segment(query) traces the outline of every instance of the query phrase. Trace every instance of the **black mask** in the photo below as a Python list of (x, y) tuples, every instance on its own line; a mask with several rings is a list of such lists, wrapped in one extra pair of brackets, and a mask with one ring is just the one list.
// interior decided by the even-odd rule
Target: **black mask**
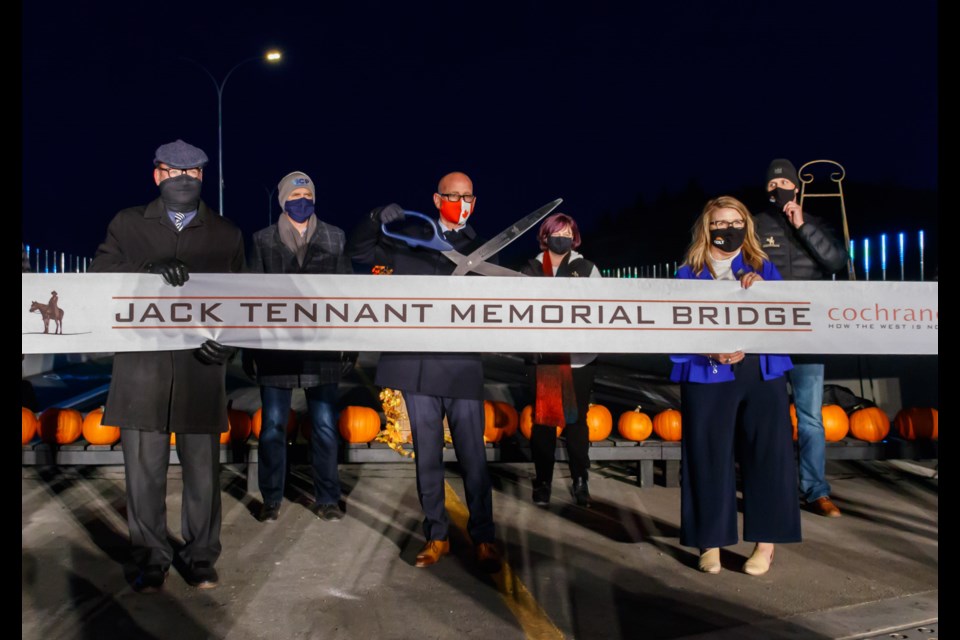
[(571, 251), (573, 243), (573, 238), (558, 236), (549, 236), (547, 239), (547, 246), (548, 250), (557, 255), (564, 255)]
[(199, 202), (202, 183), (200, 179), (183, 174), (179, 176), (163, 180), (159, 185), (161, 197), (168, 210), (179, 212), (187, 212), (197, 210)]
[(713, 246), (725, 252), (730, 253), (737, 251), (742, 245), (745, 239), (746, 233), (746, 228), (737, 229), (731, 227), (726, 229), (715, 229), (710, 231), (710, 239)]
[(785, 206), (794, 200), (796, 193), (796, 189), (785, 189), (777, 187), (772, 191), (768, 192), (770, 202), (774, 204), (781, 212)]

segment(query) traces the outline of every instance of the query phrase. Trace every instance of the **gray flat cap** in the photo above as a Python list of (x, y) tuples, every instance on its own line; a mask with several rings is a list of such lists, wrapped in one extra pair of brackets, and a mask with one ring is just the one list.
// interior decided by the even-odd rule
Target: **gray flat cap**
[(179, 139), (173, 142), (162, 145), (157, 148), (154, 163), (155, 165), (163, 163), (172, 168), (187, 169), (197, 167), (202, 167), (208, 162), (208, 158), (204, 151)]

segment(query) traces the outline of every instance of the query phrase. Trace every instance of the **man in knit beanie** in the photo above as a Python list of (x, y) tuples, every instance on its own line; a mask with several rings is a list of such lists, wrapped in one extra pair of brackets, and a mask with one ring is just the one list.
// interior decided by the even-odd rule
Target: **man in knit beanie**
[[(261, 385), (262, 425), (259, 440), (259, 460), (258, 479), (263, 501), (258, 517), (262, 523), (278, 520), (284, 490), (286, 469), (286, 429), (294, 389), (304, 388), (312, 430), (310, 440), (314, 485), (314, 514), (322, 520), (333, 521), (343, 518), (337, 460), (338, 437), (335, 418), (338, 385), (345, 362), (351, 366), (356, 355), (336, 352), (258, 350), (246, 349), (243, 356), (244, 370)], [(278, 184), (279, 201), (282, 211), (277, 223), (255, 233), (250, 271), (258, 273), (352, 274), (351, 262), (344, 254), (345, 236), (342, 230), (318, 219), (315, 209), (315, 184), (307, 174), (296, 170), (283, 177)]]

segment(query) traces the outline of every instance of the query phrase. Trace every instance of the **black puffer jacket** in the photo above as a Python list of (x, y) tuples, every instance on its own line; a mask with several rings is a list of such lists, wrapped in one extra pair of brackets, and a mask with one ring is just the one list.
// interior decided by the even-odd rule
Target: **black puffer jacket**
[(784, 280), (818, 280), (829, 279), (831, 275), (842, 270), (847, 263), (847, 254), (843, 245), (818, 218), (807, 213), (803, 214), (804, 224), (799, 228), (793, 227), (782, 212), (767, 210), (755, 216), (756, 231), (763, 251), (767, 253), (771, 261), (778, 269)]

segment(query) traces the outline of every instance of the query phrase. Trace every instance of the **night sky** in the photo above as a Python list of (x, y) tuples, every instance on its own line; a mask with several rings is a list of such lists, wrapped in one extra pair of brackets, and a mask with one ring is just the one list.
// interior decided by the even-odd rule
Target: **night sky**
[[(92, 256), (115, 212), (156, 198), (151, 165), (156, 146), (180, 137), (204, 149), (212, 160), (205, 173), (204, 200), (217, 208), (217, 102), (213, 81), (191, 59), (220, 79), (235, 63), (277, 46), (285, 55), (279, 66), (253, 61), (238, 68), (227, 83), (223, 97), (225, 212), (249, 236), (279, 213), (274, 186), (290, 170), (305, 170), (318, 184), (318, 215), (348, 231), (372, 207), (394, 201), (427, 212), (439, 176), (460, 169), (472, 175), (478, 199), (474, 225), (488, 237), (556, 196), (585, 229), (583, 251), (603, 266), (604, 255), (589, 255), (590, 239), (618, 234), (616, 225), (598, 223), (638, 201), (697, 185), (709, 196), (757, 189), (751, 208), (759, 208), (765, 168), (773, 157), (838, 160), (863, 194), (872, 184), (936, 196), (938, 165), (938, 43), (936, 2), (772, 2), (570, 3), (534, 2), (435, 5), (351, 2), (165, 3), (58, 1), (22, 4), (22, 239), (34, 246)], [(692, 207), (651, 216), (637, 240), (637, 251), (689, 241), (662, 223), (665, 215), (687, 227), (700, 210)], [(900, 212), (912, 222), (936, 229), (937, 207), (926, 205), (921, 210)], [(869, 212), (847, 200), (853, 231)], [(534, 239), (522, 238), (520, 251), (535, 252)]]

